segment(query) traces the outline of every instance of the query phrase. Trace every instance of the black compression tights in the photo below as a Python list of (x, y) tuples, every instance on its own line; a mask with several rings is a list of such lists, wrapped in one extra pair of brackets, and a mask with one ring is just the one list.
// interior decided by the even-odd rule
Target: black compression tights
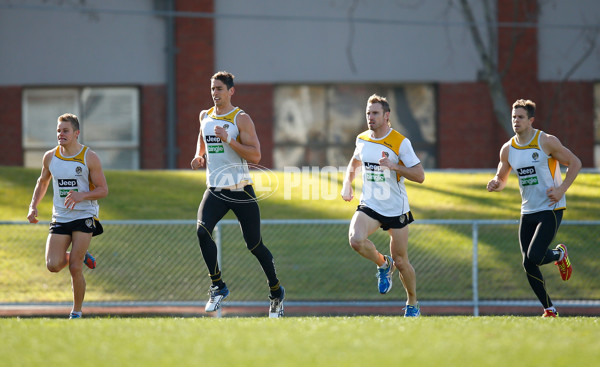
[(246, 185), (243, 190), (220, 190), (213, 188), (207, 189), (198, 210), (197, 234), (199, 241), (200, 247), (212, 281), (214, 285), (224, 286), (217, 258), (217, 247), (212, 235), (214, 227), (225, 215), (229, 210), (233, 211), (239, 221), (245, 242), (247, 247), (259, 262), (267, 278), (272, 294), (279, 294), (279, 281), (276, 274), (273, 256), (267, 247), (263, 244), (260, 229), (260, 212), (252, 185)]
[(544, 308), (548, 308), (552, 306), (552, 302), (545, 288), (545, 282), (539, 266), (558, 260), (560, 254), (550, 249), (548, 249), (560, 225), (563, 214), (562, 210), (555, 211), (550, 210), (529, 214), (525, 214), (521, 216), (519, 231), (519, 237), (523, 261), (523, 266), (526, 272), (529, 284)]

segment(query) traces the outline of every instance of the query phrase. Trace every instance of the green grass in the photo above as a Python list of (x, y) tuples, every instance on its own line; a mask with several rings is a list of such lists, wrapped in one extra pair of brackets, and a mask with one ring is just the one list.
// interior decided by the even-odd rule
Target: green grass
[(261, 367), (269, 365), (286, 366), (370, 366), (382, 364), (409, 366), (459, 366), (468, 367), (497, 366), (579, 366), (592, 365), (600, 359), (600, 319), (581, 317), (546, 319), (537, 317), (424, 317), (417, 319), (405, 319), (401, 317), (295, 317), (273, 320), (262, 318), (116, 318), (86, 319), (75, 321), (39, 318), (29, 319), (0, 319), (0, 351), (3, 366), (51, 366), (72, 365), (74, 360), (78, 366), (230, 366)]
[[(195, 219), (198, 205), (205, 189), (205, 171), (178, 170), (174, 171), (107, 171), (106, 176), (110, 191), (108, 196), (100, 201), (102, 220), (123, 219)], [(426, 182), (421, 185), (408, 182), (407, 187), (412, 211), (417, 219), (518, 219), (520, 207), (520, 198), (516, 178), (511, 176), (505, 191), (491, 194), (484, 189), (494, 173), (458, 173), (437, 171), (426, 173)], [(332, 178), (335, 185), (320, 184), (318, 177), (285, 176), (282, 172), (275, 172), (279, 185), (272, 196), (260, 201), (262, 217), (266, 219), (280, 218), (299, 219), (313, 218), (350, 219), (356, 208), (358, 197), (350, 203), (342, 201), (338, 194), (341, 189), (342, 174)], [(0, 166), (0, 220), (26, 220), (27, 208), (40, 170)], [(567, 194), (568, 209), (564, 220), (600, 220), (600, 175), (591, 173), (581, 173)], [(52, 205), (51, 188), (39, 207), (40, 219), (49, 221)], [(312, 194), (312, 190), (326, 193), (325, 198)], [(235, 218), (231, 214), (226, 218)]]
[[(243, 317), (211, 318), (90, 318), (74, 321), (44, 318), (0, 318), (0, 355), (5, 366), (55, 366), (76, 364), (82, 366), (268, 366), (367, 366), (392, 363), (407, 366), (582, 366), (600, 360), (600, 317), (562, 317), (554, 320), (537, 317), (492, 316), (480, 317), (451, 316), (447, 317), (425, 316), (417, 319), (377, 316), (348, 317), (289, 317), (279, 320)], [(103, 259), (102, 267), (85, 273), (89, 285), (85, 301), (144, 300), (154, 289), (161, 289), (161, 300), (196, 300), (208, 285), (193, 228), (147, 229), (132, 226), (122, 231), (108, 227), (105, 234), (94, 240), (94, 250)], [(263, 234), (277, 258), (279, 272), (292, 300), (313, 299), (322, 301), (333, 294), (338, 300), (357, 299), (380, 300), (373, 291), (372, 266), (347, 248), (346, 227), (287, 227), (285, 236), (279, 236), (273, 227), (263, 226)], [(110, 195), (101, 201), (101, 220), (132, 219), (194, 219), (204, 188), (204, 172), (178, 171), (107, 171)], [(408, 184), (411, 207), (417, 219), (518, 219), (520, 199), (514, 176), (504, 192), (491, 194), (484, 189), (491, 173), (430, 172), (424, 185)], [(28, 225), (24, 227), (0, 226), (0, 298), (3, 302), (70, 301), (69, 273), (50, 274), (43, 266), (43, 242), (48, 228)], [(411, 228), (411, 259), (418, 268), (420, 299), (459, 299), (470, 292), (471, 227), (427, 225)], [(514, 226), (480, 227), (480, 297), (495, 298), (506, 293), (517, 299), (533, 299), (524, 277), (510, 276), (522, 273)], [(577, 273), (567, 286), (556, 277), (547, 277), (547, 285), (556, 299), (600, 299), (597, 270), (600, 266), (600, 256), (594, 256), (597, 234), (563, 225), (557, 240), (571, 240), (581, 245), (571, 256), (577, 261)], [(358, 202), (347, 203), (338, 198), (331, 200), (306, 200), (301, 185), (287, 192), (281, 187), (261, 203), (262, 218), (328, 218), (349, 220)], [(258, 266), (240, 251), (241, 234), (235, 225), (222, 232), (227, 266), (237, 269), (228, 273), (233, 302), (259, 294), (264, 301), (264, 279)], [(24, 220), (38, 171), (0, 166), (0, 220)], [(600, 220), (600, 177), (596, 174), (581, 174), (567, 196), (569, 209), (564, 220)], [(325, 274), (332, 259), (353, 270), (340, 274)], [(340, 278), (352, 287), (327, 286), (318, 279), (329, 276)], [(40, 206), (40, 220), (49, 220), (51, 202), (49, 194)], [(385, 233), (379, 232), (372, 237), (377, 243), (386, 243)], [(136, 286), (126, 291), (120, 286), (124, 280)], [(396, 299), (404, 299), (400, 287), (394, 290)], [(121, 256), (128, 250), (137, 251), (135, 256)], [(277, 174), (280, 184), (287, 179), (281, 172)]]

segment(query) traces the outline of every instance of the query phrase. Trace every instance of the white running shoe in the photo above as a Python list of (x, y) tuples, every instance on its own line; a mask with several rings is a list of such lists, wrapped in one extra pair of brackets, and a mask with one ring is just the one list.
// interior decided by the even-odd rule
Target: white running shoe
[(285, 291), (284, 287), (280, 286), (282, 292), (280, 297), (273, 298), (269, 296), (270, 301), (269, 316), (271, 318), (278, 318), (283, 317), (284, 313), (284, 307), (283, 303), (285, 296)]
[(229, 291), (226, 286), (221, 289), (216, 286), (210, 286), (208, 295), (209, 294), (210, 298), (206, 304), (205, 309), (206, 312), (213, 312), (217, 310), (221, 307), (221, 302), (229, 295)]

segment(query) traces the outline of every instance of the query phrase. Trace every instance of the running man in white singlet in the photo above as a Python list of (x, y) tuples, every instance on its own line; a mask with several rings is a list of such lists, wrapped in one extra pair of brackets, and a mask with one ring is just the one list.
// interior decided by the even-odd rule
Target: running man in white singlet
[(276, 273), (273, 255), (263, 243), (260, 228), (260, 213), (249, 172), (248, 162), (256, 164), (261, 160), (260, 145), (253, 122), (249, 115), (231, 103), (231, 98), (235, 92), (233, 75), (222, 70), (211, 77), (211, 90), (214, 106), (208, 110), (203, 110), (200, 114), (200, 131), (198, 136), (196, 154), (191, 163), (191, 169), (198, 169), (206, 164), (207, 170), (207, 188), (198, 209), (197, 224), (197, 235), (204, 260), (208, 269), (212, 284), (209, 290), (209, 299), (205, 307), (205, 312), (212, 312), (219, 309), (223, 300), (229, 295), (229, 291), (223, 279), (218, 260), (216, 243), (213, 238), (214, 226), (232, 209), (239, 222), (247, 248), (257, 259), (265, 273), (270, 290), (269, 318), (277, 318), (283, 316), (284, 311), (283, 302), (285, 295), (284, 287), (280, 283)]
[(52, 180), (54, 192), (52, 220), (46, 245), (46, 265), (49, 271), (58, 272), (68, 265), (72, 280), (73, 306), (70, 316), (71, 320), (81, 318), (86, 286), (82, 267), (84, 263), (91, 268), (95, 267), (95, 259), (87, 252), (93, 235), (100, 235), (103, 231), (98, 219), (99, 211), (97, 200), (107, 196), (108, 188), (99, 157), (94, 152), (78, 142), (80, 131), (78, 117), (72, 114), (63, 114), (58, 118), (57, 133), (58, 146), (46, 152), (43, 158), (41, 174), (37, 181), (27, 216), (30, 223), (37, 223), (38, 212), (37, 207), (45, 195), (50, 182)]
[[(346, 201), (351, 201), (354, 197), (352, 185), (357, 169), (362, 168), (363, 186), (359, 205), (351, 221), (349, 232), (349, 241), (352, 248), (362, 256), (374, 262), (378, 268), (378, 286), (380, 294), (386, 294), (391, 290), (393, 272), (396, 267), (407, 295), (407, 301), (405, 309), (405, 317), (419, 317), (420, 313), (416, 291), (416, 278), (415, 271), (408, 258), (408, 224), (414, 221), (409, 205), (404, 183), (405, 179), (420, 183), (424, 182), (425, 176), (423, 168), (408, 139), (398, 132), (392, 129), (389, 121), (390, 109), (388, 101), (384, 98), (374, 94), (369, 98), (366, 110), (368, 130), (358, 135), (354, 154), (348, 165), (341, 193), (342, 198)], [(381, 254), (368, 237), (380, 228), (388, 232), (390, 236), (390, 256)]]
[[(505, 187), (511, 168), (517, 173), (522, 199), (519, 238), (523, 261), (523, 265), (529, 284), (544, 308), (543, 317), (554, 317), (559, 316), (546, 290), (544, 278), (539, 266), (553, 262), (558, 266), (561, 277), (565, 282), (571, 277), (572, 269), (566, 246), (562, 243), (552, 250), (548, 249), (559, 228), (566, 205), (565, 193), (574, 181), (581, 168), (581, 161), (555, 137), (533, 128), (536, 104), (532, 101), (519, 99), (512, 106), (512, 124), (515, 135), (500, 149), (500, 160), (496, 175), (487, 185), (488, 192), (500, 191)], [(564, 181), (562, 180), (559, 163), (568, 167)]]

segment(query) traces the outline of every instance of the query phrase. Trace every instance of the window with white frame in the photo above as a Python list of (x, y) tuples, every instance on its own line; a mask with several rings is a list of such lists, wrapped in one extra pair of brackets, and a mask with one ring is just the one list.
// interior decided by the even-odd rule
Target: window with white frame
[(81, 132), (79, 138), (80, 143), (87, 145), (99, 155), (104, 169), (138, 169), (140, 165), (139, 160), (139, 127), (140, 123), (139, 102), (139, 89), (132, 87), (86, 87), (82, 88), (28, 88), (24, 90), (23, 101), (23, 132), (24, 166), (40, 168), (43, 153), (57, 145), (56, 134), (57, 117), (65, 113), (73, 113), (79, 117)]
[(365, 116), (365, 106), (370, 95), (376, 93), (386, 97), (391, 106), (390, 122), (393, 128), (409, 138), (416, 153), (425, 168), (435, 168), (437, 164), (436, 148), (437, 138), (435, 88), (430, 84), (415, 84), (385, 85), (375, 84), (297, 85), (279, 85), (275, 88), (274, 97), (275, 114), (274, 145), (273, 155), (275, 169), (283, 169), (288, 166), (298, 167), (305, 166), (320, 166), (345, 167), (355, 148), (356, 136), (366, 129)]

